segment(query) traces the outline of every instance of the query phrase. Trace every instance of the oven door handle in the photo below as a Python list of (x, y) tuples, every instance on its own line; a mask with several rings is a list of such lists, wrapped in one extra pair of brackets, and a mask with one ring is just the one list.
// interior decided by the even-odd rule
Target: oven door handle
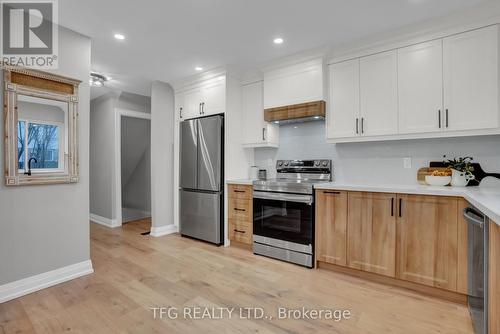
[(294, 194), (278, 193), (260, 192), (254, 191), (253, 193), (253, 197), (256, 198), (261, 199), (265, 199), (291, 202), (304, 203), (308, 205), (312, 205), (313, 201), (313, 197), (310, 195), (298, 195)]

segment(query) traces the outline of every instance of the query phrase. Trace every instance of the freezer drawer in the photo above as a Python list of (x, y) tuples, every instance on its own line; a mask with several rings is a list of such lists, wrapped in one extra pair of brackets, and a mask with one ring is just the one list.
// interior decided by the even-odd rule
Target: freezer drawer
[(180, 230), (182, 235), (191, 237), (217, 244), (221, 244), (221, 233), (222, 229), (221, 216), (221, 203), (222, 197), (220, 192), (211, 193), (181, 190), (180, 193)]

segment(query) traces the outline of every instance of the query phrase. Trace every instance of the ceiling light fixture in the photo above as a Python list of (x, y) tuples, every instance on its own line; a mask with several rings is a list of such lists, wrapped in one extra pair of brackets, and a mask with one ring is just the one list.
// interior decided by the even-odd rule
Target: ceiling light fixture
[(98, 87), (102, 87), (107, 80), (108, 82), (108, 78), (105, 76), (101, 74), (95, 72), (91, 72), (90, 75), (89, 82), (90, 86)]
[(280, 37), (278, 37), (273, 40), (274, 44), (278, 44), (278, 45), (283, 43), (284, 41), (284, 39)]
[(201, 71), (204, 69), (202, 67), (198, 66), (197, 65), (194, 69), (197, 71)]
[(118, 40), (125, 40), (125, 36), (123, 34), (117, 33), (115, 35), (114, 33), (114, 38)]

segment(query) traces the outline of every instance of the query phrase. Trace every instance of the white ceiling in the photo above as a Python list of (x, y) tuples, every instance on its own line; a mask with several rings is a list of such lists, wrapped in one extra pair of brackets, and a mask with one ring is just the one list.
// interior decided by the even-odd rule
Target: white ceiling
[[(113, 79), (112, 87), (149, 96), (150, 84), (152, 80), (170, 81), (195, 74), (194, 66), (201, 66), (206, 69), (229, 65), (244, 70), (280, 57), (325, 45), (337, 45), (428, 19), (445, 15), (453, 11), (482, 3), (486, 0), (146, 0), (140, 1), (110, 0), (59, 0), (60, 21), (62, 25), (92, 38), (92, 64), (94, 70), (110, 75)], [(276, 35), (285, 38), (285, 43), (278, 46), (271, 42)], [(117, 31), (126, 35), (126, 41), (117, 41), (112, 37)], [(101, 94), (105, 89), (92, 92), (94, 97)]]

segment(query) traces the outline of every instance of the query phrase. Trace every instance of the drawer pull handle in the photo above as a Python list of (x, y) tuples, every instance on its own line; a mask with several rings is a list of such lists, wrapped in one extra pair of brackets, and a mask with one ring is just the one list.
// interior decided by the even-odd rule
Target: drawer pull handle
[(243, 211), (241, 212), (247, 211), (245, 209), (235, 208), (233, 209), (236, 211)]
[(243, 190), (234, 190), (235, 193), (244, 193), (247, 191)]
[(338, 191), (324, 191), (324, 194), (340, 194), (340, 192)]
[(234, 232), (240, 233), (244, 233), (242, 234), (246, 233), (246, 231), (234, 229)]

